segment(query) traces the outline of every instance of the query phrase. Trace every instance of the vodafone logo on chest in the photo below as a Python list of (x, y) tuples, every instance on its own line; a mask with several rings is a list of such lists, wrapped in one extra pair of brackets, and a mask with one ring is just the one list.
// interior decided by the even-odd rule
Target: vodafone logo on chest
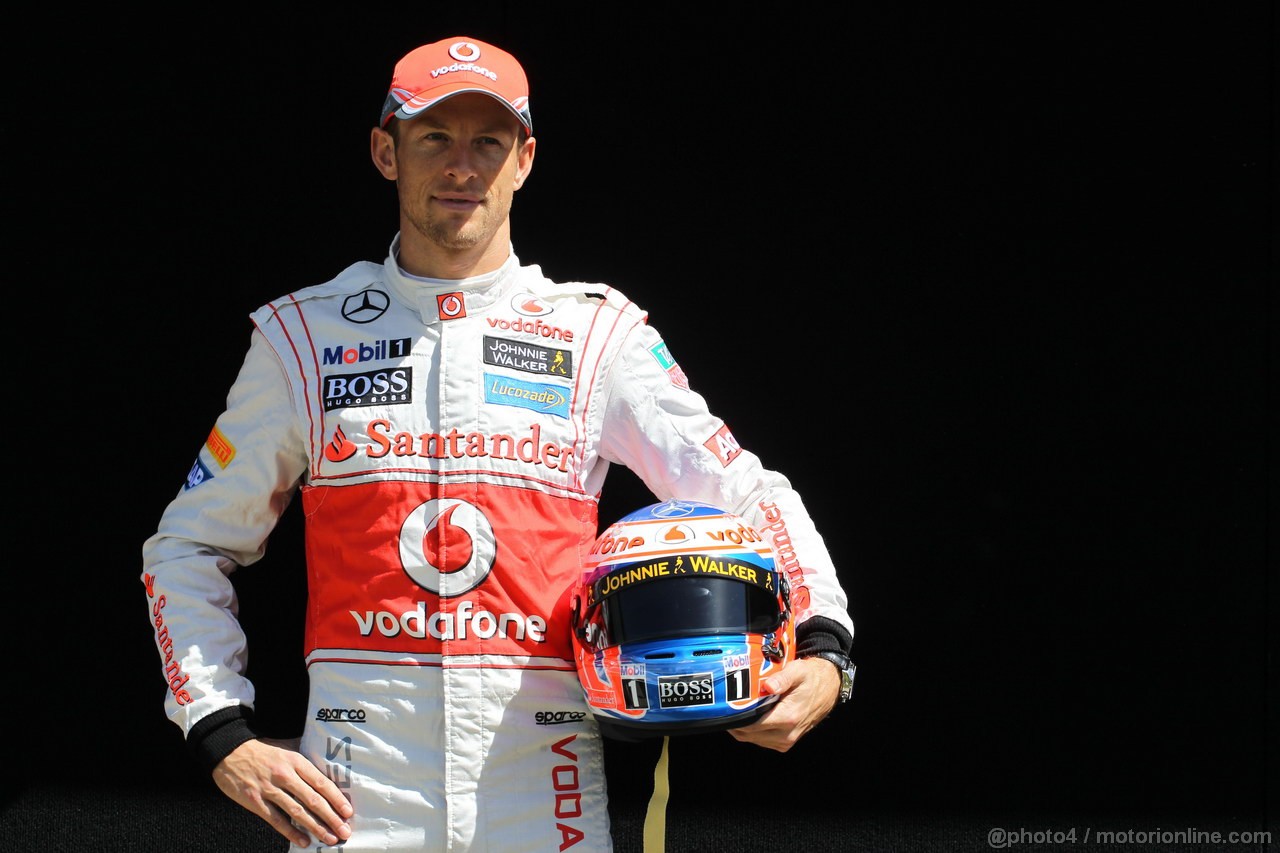
[[(419, 587), (442, 600), (455, 598), (478, 588), (493, 570), (496, 554), (496, 538), (491, 522), (479, 508), (461, 499), (444, 498), (425, 501), (408, 514), (399, 531), (398, 553), (404, 571)], [(542, 615), (517, 612), (496, 613), (480, 607), (467, 597), (446, 609), (441, 602), (420, 600), (406, 609), (349, 611), (361, 636), (481, 642), (492, 640), (545, 643), (548, 623)]]
[(496, 553), (496, 538), (491, 524), (486, 516), (472, 504), (456, 499), (435, 499), (422, 504), (412, 511), (402, 525), (399, 544), (399, 555), (405, 571), (419, 586), (442, 597), (451, 597), (465, 593), (479, 585), (492, 569)]

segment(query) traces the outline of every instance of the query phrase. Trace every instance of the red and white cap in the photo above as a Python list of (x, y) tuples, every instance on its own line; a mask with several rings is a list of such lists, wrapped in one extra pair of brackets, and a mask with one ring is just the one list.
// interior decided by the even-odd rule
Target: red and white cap
[(464, 36), (456, 36), (419, 47), (402, 57), (396, 65), (388, 94), (382, 109), (380, 126), (385, 127), (392, 116), (408, 119), (450, 97), (467, 92), (478, 92), (490, 95), (506, 106), (519, 120), (528, 133), (532, 132), (527, 78), (522, 66), (510, 53), (488, 43)]

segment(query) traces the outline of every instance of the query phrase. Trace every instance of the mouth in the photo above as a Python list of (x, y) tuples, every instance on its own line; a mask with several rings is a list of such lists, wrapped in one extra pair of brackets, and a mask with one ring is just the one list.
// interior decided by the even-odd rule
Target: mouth
[(441, 194), (433, 196), (433, 200), (444, 209), (457, 212), (471, 212), (482, 203), (482, 199), (460, 194)]

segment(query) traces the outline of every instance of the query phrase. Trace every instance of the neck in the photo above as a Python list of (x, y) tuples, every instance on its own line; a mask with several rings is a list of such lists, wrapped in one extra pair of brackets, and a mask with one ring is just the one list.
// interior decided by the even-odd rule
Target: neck
[(397, 262), (402, 270), (416, 276), (441, 279), (462, 279), (485, 274), (500, 268), (510, 255), (510, 244), (509, 231), (505, 228), (501, 229), (485, 244), (460, 248), (445, 247), (425, 238), (410, 226), (402, 229)]

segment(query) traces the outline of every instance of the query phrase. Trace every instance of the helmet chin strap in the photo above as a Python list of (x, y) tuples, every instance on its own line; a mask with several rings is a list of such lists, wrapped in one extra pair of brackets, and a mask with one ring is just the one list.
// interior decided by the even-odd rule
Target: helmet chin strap
[(646, 813), (643, 831), (643, 853), (664, 853), (665, 845), (666, 817), (665, 812), (669, 794), (669, 782), (668, 775), (669, 759), (668, 754), (669, 736), (664, 736), (660, 755), (654, 769), (654, 787)]

